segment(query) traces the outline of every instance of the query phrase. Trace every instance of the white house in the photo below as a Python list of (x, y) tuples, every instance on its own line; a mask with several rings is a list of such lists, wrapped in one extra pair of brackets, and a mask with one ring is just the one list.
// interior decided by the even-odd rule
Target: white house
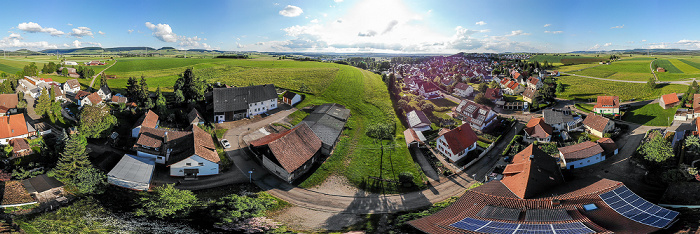
[(16, 138), (26, 138), (31, 134), (35, 134), (35, 131), (31, 125), (27, 123), (24, 117), (24, 114), (13, 114), (15, 115), (4, 116), (0, 116), (0, 144), (5, 145), (9, 144), (9, 141)]
[(78, 64), (77, 62), (73, 61), (64, 61), (63, 64), (66, 65), (70, 65), (77, 66)]
[(619, 114), (620, 112), (620, 106), (619, 97), (617, 96), (598, 96), (596, 105), (594, 105), (593, 112), (599, 114)]
[(474, 91), (474, 88), (471, 86), (464, 83), (459, 83), (455, 85), (454, 89), (454, 93), (459, 96), (461, 97), (465, 97), (465, 98), (472, 95)]
[(420, 95), (424, 97), (426, 99), (431, 99), (440, 97), (440, 91), (438, 87), (432, 83), (430, 82), (423, 82), (420, 87), (418, 91)]
[(287, 104), (291, 106), (293, 106), (300, 102), (302, 98), (301, 95), (298, 94), (290, 91), (286, 91), (283, 95), (282, 97), (282, 101)]
[(72, 80), (67, 80), (63, 85), (63, 91), (67, 94), (71, 95), (75, 95), (80, 89), (81, 88), (80, 84), (77, 79), (70, 79)]
[(560, 157), (563, 161), (565, 168), (570, 169), (579, 168), (595, 164), (605, 160), (604, 150), (599, 144), (589, 141), (585, 141), (574, 145), (558, 148), (560, 152)]
[(602, 116), (591, 113), (582, 122), (586, 129), (588, 131), (592, 134), (598, 137), (604, 137), (605, 133), (611, 132), (614, 128), (614, 122), (609, 119)]
[(526, 84), (528, 88), (536, 89), (540, 89), (543, 85), (543, 83), (539, 78), (535, 77), (529, 77)]
[(60, 86), (56, 85), (51, 85), (51, 96), (54, 97), (55, 101), (60, 102), (67, 101), (66, 97), (62, 90), (61, 90)]
[(437, 150), (447, 157), (451, 162), (455, 162), (464, 157), (472, 150), (476, 149), (478, 139), (476, 134), (469, 125), (465, 124), (451, 130), (447, 130), (441, 131), (442, 134), (437, 138), (436, 142)]
[(112, 95), (111, 89), (107, 86), (103, 86), (96, 92), (102, 100), (108, 101), (111, 99)]
[(134, 146), (138, 156), (154, 158), (156, 163), (165, 164), (170, 170), (170, 176), (186, 177), (183, 179), (195, 179), (199, 176), (215, 175), (219, 173), (219, 166), (220, 158), (216, 151), (212, 136), (195, 125), (190, 125), (191, 130), (183, 131), (170, 130), (142, 127), (140, 132), (139, 137)]
[(214, 121), (217, 122), (231, 121), (250, 117), (261, 114), (278, 107), (277, 102), (277, 94), (275, 90), (274, 85), (270, 84), (262, 85), (244, 87), (222, 88), (216, 88), (213, 90), (214, 114)]
[(86, 105), (95, 105), (102, 104), (102, 100), (100, 97), (97, 93), (92, 93), (88, 95), (81, 98), (83, 99), (78, 99), (79, 101), (78, 105), (82, 108)]

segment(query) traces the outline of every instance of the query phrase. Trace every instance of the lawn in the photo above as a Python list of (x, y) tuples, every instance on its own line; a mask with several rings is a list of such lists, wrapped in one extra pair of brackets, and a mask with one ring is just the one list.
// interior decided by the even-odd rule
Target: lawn
[(561, 93), (557, 93), (557, 97), (572, 100), (587, 101), (590, 99), (595, 99), (599, 96), (607, 95), (614, 96), (619, 96), (621, 101), (627, 101), (633, 98), (640, 100), (648, 100), (657, 98), (664, 94), (671, 93), (683, 93), (687, 90), (687, 86), (676, 84), (663, 84), (657, 85), (657, 88), (651, 89), (646, 84), (630, 83), (610, 81), (598, 80), (580, 77), (562, 75), (558, 80), (564, 85), (565, 91)]
[(575, 107), (580, 110), (586, 112), (593, 112), (593, 110), (594, 104), (578, 103), (574, 105), (576, 106)]
[(664, 109), (658, 104), (650, 104), (642, 106), (633, 106), (624, 114), (623, 119), (625, 121), (651, 126), (669, 126), (674, 117), (675, 112), (677, 107), (674, 108)]

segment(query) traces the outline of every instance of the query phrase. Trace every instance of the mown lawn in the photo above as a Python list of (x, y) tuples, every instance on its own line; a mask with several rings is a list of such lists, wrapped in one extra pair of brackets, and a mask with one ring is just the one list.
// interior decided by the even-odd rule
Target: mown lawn
[(562, 75), (558, 80), (564, 85), (565, 91), (561, 93), (557, 93), (557, 97), (572, 100), (584, 101), (588, 102), (589, 98), (594, 100), (599, 96), (607, 95), (612, 96), (619, 96), (621, 101), (628, 101), (633, 98), (640, 100), (648, 100), (657, 98), (664, 94), (671, 93), (682, 93), (687, 90), (687, 86), (675, 84), (659, 84), (656, 88), (652, 89), (645, 84), (632, 83), (609, 81), (572, 76)]
[(677, 107), (667, 109), (663, 109), (659, 104), (649, 104), (642, 106), (633, 106), (624, 114), (623, 119), (625, 121), (651, 126), (669, 126), (674, 117), (675, 112)]
[(578, 109), (585, 112), (593, 112), (593, 110), (594, 104), (578, 103), (576, 103), (575, 106)]

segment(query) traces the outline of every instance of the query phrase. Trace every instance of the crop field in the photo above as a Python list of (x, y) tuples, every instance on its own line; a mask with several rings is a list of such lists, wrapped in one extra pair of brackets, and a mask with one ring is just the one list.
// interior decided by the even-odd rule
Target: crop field
[(669, 59), (670, 62), (676, 67), (684, 73), (691, 74), (696, 74), (700, 73), (700, 70), (690, 65), (683, 62), (678, 59)]
[(277, 86), (282, 88), (300, 91), (304, 85), (309, 89), (305, 92), (315, 94), (319, 93), (334, 81), (329, 77), (335, 77), (339, 69), (338, 66), (328, 64), (328, 67), (319, 67), (313, 68), (301, 67), (267, 68), (244, 66), (246, 67), (229, 65), (223, 68), (207, 68), (196, 70), (196, 75), (204, 77), (208, 82), (219, 82), (230, 85), (239, 86), (247, 86), (251, 84), (255, 85), (269, 83), (273, 83)]
[(660, 67), (664, 68), (668, 73), (684, 73), (680, 69), (675, 66), (676, 64), (671, 61), (664, 59), (660, 59), (653, 62), (659, 67)]
[(700, 69), (700, 63), (697, 62), (689, 59), (680, 59), (678, 60), (694, 68), (699, 69)]
[(557, 97), (571, 100), (588, 101), (591, 99), (595, 100), (596, 96), (606, 95), (619, 96), (621, 101), (628, 101), (633, 98), (640, 100), (649, 100), (657, 98), (664, 94), (676, 92), (681, 94), (687, 90), (687, 86), (676, 84), (660, 84), (654, 89), (650, 89), (646, 84), (636, 83), (630, 83), (610, 81), (598, 80), (587, 78), (562, 75), (557, 79), (563, 84), (565, 89), (563, 93), (558, 93)]
[(541, 63), (545, 61), (550, 63), (569, 64), (576, 64), (597, 63), (608, 59), (605, 57), (593, 57), (573, 55), (561, 55), (557, 56), (553, 55), (535, 55), (530, 58), (529, 61), (532, 62), (536, 61)]
[(675, 112), (677, 107), (667, 109), (663, 109), (659, 104), (653, 103), (655, 104), (649, 104), (642, 106), (635, 106), (631, 107), (629, 111), (625, 112), (623, 120), (649, 126), (669, 126), (674, 117)]
[(579, 64), (575, 65), (562, 66), (555, 68), (555, 69), (561, 72), (573, 72), (589, 68), (597, 66), (599, 66), (599, 64)]

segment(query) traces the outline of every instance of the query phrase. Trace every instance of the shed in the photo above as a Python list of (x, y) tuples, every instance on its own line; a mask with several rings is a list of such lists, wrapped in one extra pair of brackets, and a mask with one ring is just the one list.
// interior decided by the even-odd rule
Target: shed
[(155, 158), (148, 158), (125, 154), (117, 164), (108, 174), (108, 182), (114, 185), (130, 189), (145, 191), (149, 189), (155, 166)]

